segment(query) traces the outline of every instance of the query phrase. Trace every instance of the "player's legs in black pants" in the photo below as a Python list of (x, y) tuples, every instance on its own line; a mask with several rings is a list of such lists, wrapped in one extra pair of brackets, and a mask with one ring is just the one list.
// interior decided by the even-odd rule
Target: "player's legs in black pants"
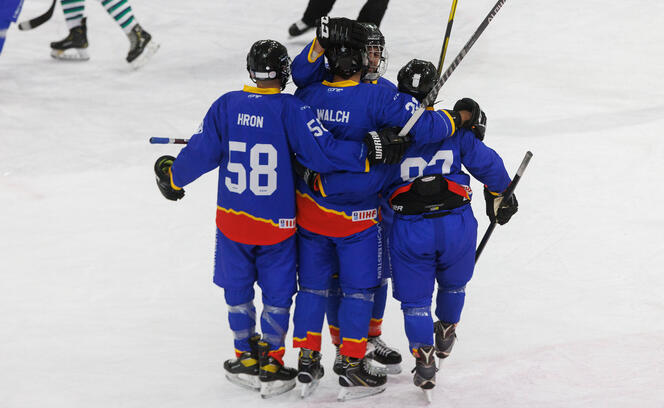
[(368, 0), (363, 7), (360, 12), (358, 16), (357, 21), (362, 22), (372, 23), (379, 27), (386, 11), (389, 0)]
[(305, 11), (301, 20), (309, 26), (313, 26), (316, 20), (321, 18), (323, 16), (328, 15), (332, 8), (336, 0), (310, 0)]

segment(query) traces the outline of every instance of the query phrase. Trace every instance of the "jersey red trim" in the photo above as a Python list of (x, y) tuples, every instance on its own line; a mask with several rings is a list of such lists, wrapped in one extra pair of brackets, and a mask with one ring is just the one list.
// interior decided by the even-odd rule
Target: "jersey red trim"
[(325, 208), (316, 203), (310, 196), (297, 191), (296, 204), (297, 202), (297, 224), (311, 232), (322, 235), (332, 237), (346, 237), (365, 230), (377, 224), (377, 208), (359, 212), (375, 212), (375, 216), (371, 219), (365, 219), (361, 221), (353, 221), (353, 217), (348, 215), (344, 212)]
[(279, 243), (289, 238), (294, 234), (296, 230), (294, 222), (289, 222), (286, 228), (281, 228), (271, 220), (261, 219), (246, 213), (218, 207), (217, 211), (216, 220), (217, 227), (230, 240), (244, 244), (253, 245), (271, 245)]

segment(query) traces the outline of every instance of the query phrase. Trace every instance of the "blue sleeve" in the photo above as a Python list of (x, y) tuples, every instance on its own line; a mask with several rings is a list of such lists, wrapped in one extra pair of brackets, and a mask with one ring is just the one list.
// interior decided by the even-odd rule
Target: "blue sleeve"
[(487, 186), (490, 191), (497, 192), (503, 192), (508, 186), (511, 180), (506, 170), (502, 159), (495, 151), (487, 146), (481, 141), (475, 137), (471, 131), (461, 128), (458, 132), (462, 132), (460, 148), (461, 152), (461, 161), (472, 176)]
[(191, 137), (189, 143), (179, 153), (171, 169), (173, 183), (178, 187), (183, 187), (195, 180), (203, 174), (218, 167), (223, 156), (222, 129), (224, 128), (223, 123), (225, 116), (221, 98), (211, 106), (201, 124), (196, 134)]
[(311, 107), (292, 97), (285, 110), (286, 131), (291, 149), (296, 153), (299, 163), (315, 171), (323, 173), (338, 171), (348, 171), (363, 172), (368, 171), (369, 167), (366, 157), (367, 153), (366, 145), (360, 142), (347, 140), (337, 140), (321, 123), (314, 115)]
[(325, 61), (324, 54), (317, 55), (316, 57), (312, 57), (313, 49), (316, 39), (315, 39), (309, 44), (296, 56), (291, 65), (291, 74), (294, 82), (298, 88), (302, 88), (314, 83), (319, 83), (328, 78), (328, 71), (325, 66)]
[(379, 77), (377, 81), (376, 82), (377, 85), (385, 87), (395, 92), (399, 91), (398, 90), (398, 87), (393, 83), (387, 79), (383, 77)]
[(367, 195), (379, 193), (389, 186), (396, 175), (398, 176), (399, 165), (383, 165), (373, 166), (369, 173), (357, 173), (341, 172), (321, 174), (319, 184), (319, 190), (324, 197), (341, 194), (356, 195), (362, 197), (366, 197)]
[[(378, 99), (379, 106), (377, 108), (379, 115), (378, 119), (380, 123), (381, 128), (387, 126), (394, 126), (403, 127), (411, 117), (412, 115), (419, 106), (419, 102), (414, 98), (409, 95), (397, 92), (391, 92), (386, 88), (384, 88), (383, 97)], [(453, 135), (456, 129), (453, 121), (450, 115), (444, 111), (425, 110), (410, 132), (414, 137), (415, 144), (420, 145), (440, 142), (445, 138)], [(390, 92), (394, 95), (390, 97)]]

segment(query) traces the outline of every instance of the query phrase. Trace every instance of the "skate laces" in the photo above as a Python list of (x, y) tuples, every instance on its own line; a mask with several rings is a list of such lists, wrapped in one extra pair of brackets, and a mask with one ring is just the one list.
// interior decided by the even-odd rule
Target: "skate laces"
[(370, 340), (370, 341), (374, 346), (374, 352), (382, 356), (387, 357), (393, 350), (388, 346), (384, 343), (380, 337), (375, 337)]

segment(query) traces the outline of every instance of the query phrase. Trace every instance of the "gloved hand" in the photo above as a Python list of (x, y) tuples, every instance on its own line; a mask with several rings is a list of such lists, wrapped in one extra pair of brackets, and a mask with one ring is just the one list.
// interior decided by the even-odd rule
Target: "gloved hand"
[(485, 135), (487, 119), (486, 114), (481, 109), (477, 102), (470, 98), (463, 98), (456, 102), (453, 108), (455, 111), (459, 111), (463, 110), (471, 112), (471, 119), (463, 123), (461, 127), (471, 130), (479, 140), (483, 140)]
[(373, 131), (368, 133), (365, 137), (364, 142), (368, 148), (367, 158), (370, 164), (375, 164), (379, 163), (388, 164), (395, 164), (399, 163), (402, 157), (411, 143), (411, 138), (409, 134), (403, 137), (398, 136), (401, 128), (397, 127), (389, 127), (381, 129), (377, 132)]
[(299, 177), (303, 179), (311, 191), (318, 192), (319, 190), (318, 184), (318, 180), (320, 177), (319, 173), (304, 166), (295, 159), (293, 159), (293, 168), (295, 172)]
[(486, 213), (491, 222), (496, 222), (501, 225), (505, 225), (518, 210), (518, 202), (514, 194), (511, 195), (509, 199), (505, 200), (503, 194), (490, 192), (485, 186), (484, 191), (484, 195), (486, 202)]
[(169, 200), (176, 201), (184, 197), (185, 191), (181, 188), (176, 190), (171, 184), (170, 168), (175, 160), (173, 156), (166, 155), (158, 158), (155, 163), (154, 170), (156, 177), (157, 186), (164, 197)]
[(353, 20), (346, 18), (332, 18), (325, 16), (320, 19), (316, 31), (317, 40), (321, 47), (327, 49), (332, 47), (345, 45), (356, 48), (360, 48), (365, 46), (368, 39), (369, 33), (367, 29), (361, 24)]

